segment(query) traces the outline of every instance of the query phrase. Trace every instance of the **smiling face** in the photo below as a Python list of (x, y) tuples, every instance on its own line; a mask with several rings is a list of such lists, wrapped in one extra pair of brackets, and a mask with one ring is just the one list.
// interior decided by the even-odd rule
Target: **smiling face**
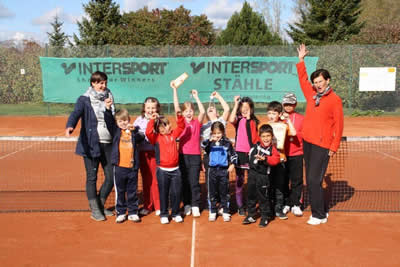
[(251, 113), (251, 109), (249, 104), (247, 102), (243, 102), (240, 110), (242, 116), (246, 118), (249, 118)]
[(117, 125), (120, 129), (125, 130), (127, 129), (129, 122), (129, 120), (123, 119), (118, 119), (116, 120), (117, 124)]
[(194, 113), (193, 109), (189, 107), (185, 109), (182, 113), (182, 114), (185, 118), (187, 122), (189, 122), (193, 119)]
[(329, 85), (330, 79), (326, 79), (321, 75), (317, 76), (319, 77), (314, 78), (313, 82), (314, 86), (318, 93), (322, 93)]
[(102, 92), (106, 89), (107, 85), (107, 81), (105, 80), (97, 82), (92, 82), (91, 85), (93, 89), (97, 92)]
[(214, 141), (218, 142), (222, 138), (224, 133), (219, 129), (217, 128), (215, 128), (212, 133), (213, 139)]
[(272, 133), (268, 132), (263, 132), (260, 136), (260, 138), (264, 146), (267, 147), (271, 145), (273, 136)]
[(146, 102), (144, 108), (145, 113), (146, 117), (150, 118), (152, 114), (157, 112), (157, 103), (155, 102)]
[(283, 104), (283, 107), (285, 112), (290, 114), (290, 113), (294, 112), (296, 105), (297, 104)]

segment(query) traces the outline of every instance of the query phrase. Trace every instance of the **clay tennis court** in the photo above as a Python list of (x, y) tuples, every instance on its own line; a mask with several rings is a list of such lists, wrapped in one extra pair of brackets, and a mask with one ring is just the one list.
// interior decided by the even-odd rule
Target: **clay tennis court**
[[(310, 212), (306, 211), (304, 217), (296, 218), (290, 214), (287, 221), (274, 220), (266, 229), (259, 229), (257, 225), (241, 226), (242, 217), (234, 214), (230, 223), (225, 223), (219, 219), (213, 223), (208, 222), (208, 212), (204, 211), (198, 220), (188, 216), (183, 224), (160, 225), (159, 218), (152, 214), (142, 218), (143, 222), (139, 224), (130, 223), (116, 224), (113, 217), (105, 222), (95, 222), (89, 219), (90, 212), (60, 212), (0, 213), (1, 262), (3, 266), (124, 266), (128, 265), (149, 266), (339, 266), (397, 266), (400, 258), (396, 250), (400, 240), (399, 213), (357, 212), (339, 212), (340, 206), (353, 200), (368, 202), (368, 196), (364, 199), (355, 194), (334, 204), (327, 225), (311, 226), (306, 224)], [(48, 188), (47, 194), (64, 194), (56, 191), (63, 189), (66, 194), (77, 194), (75, 204), (49, 196), (56, 203), (42, 203), (36, 204), (74, 210), (79, 210), (85, 200), (80, 192), (74, 192), (84, 189), (84, 174), (82, 159), (72, 153), (70, 146), (56, 148), (59, 152), (38, 150), (32, 142), (20, 151), (7, 148), (6, 143), (0, 143), (5, 148), (0, 156), (0, 182), (2, 191), (7, 191), (8, 196), (2, 198), (0, 206), (28, 204), (35, 201), (33, 193), (31, 201), (26, 199), (26, 192), (20, 192), (21, 188), (32, 191)], [(400, 180), (399, 176), (400, 158), (399, 152), (381, 153), (376, 157), (357, 151), (359, 144), (355, 141), (353, 158), (345, 163), (356, 167), (342, 169), (339, 174), (352, 179), (338, 180), (333, 177), (330, 182), (362, 191), (376, 189), (378, 202), (392, 192), (400, 192)], [(63, 136), (66, 117), (0, 117), (0, 136)], [(344, 136), (398, 136), (400, 132), (400, 117), (362, 117), (358, 118), (345, 118)], [(228, 136), (232, 137), (233, 129), (228, 127)], [(399, 201), (388, 205), (399, 206)], [(53, 177), (53, 171), (62, 176)], [(330, 171), (336, 176), (335, 169)], [(365, 179), (372, 176), (377, 179)], [(4, 199), (10, 202), (5, 204)]]

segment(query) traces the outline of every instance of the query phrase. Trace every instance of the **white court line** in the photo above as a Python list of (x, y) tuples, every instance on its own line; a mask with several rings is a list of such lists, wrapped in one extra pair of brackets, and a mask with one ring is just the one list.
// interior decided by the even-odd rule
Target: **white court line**
[(192, 236), (191, 253), (191, 262), (190, 266), (193, 267), (194, 267), (195, 255), (195, 235), (196, 229), (195, 231), (196, 225), (196, 221), (193, 217), (192, 230)]
[(74, 150), (72, 149), (58, 150), (53, 150), (49, 149), (51, 150), (39, 150), (39, 152), (74, 152)]
[(381, 152), (379, 151), (377, 152), (386, 156), (395, 160), (400, 161), (400, 158), (393, 156), (384, 152)]
[(17, 151), (12, 152), (5, 155), (1, 157), (0, 156), (0, 160), (1, 160), (7, 157), (20, 152), (30, 148), (34, 146), (34, 144), (33, 144), (29, 146), (28, 146)]

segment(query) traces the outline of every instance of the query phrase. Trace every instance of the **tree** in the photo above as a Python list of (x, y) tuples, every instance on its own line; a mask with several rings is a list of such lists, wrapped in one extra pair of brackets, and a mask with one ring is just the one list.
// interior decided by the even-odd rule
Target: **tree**
[(282, 44), (282, 40), (277, 33), (271, 33), (262, 15), (258, 13), (253, 11), (250, 5), (246, 2), (245, 2), (240, 12), (240, 13), (235, 12), (231, 17), (228, 22), (226, 29), (222, 31), (220, 35), (217, 40), (217, 44), (222, 45), (232, 44), (233, 45), (277, 45)]
[(304, 8), (300, 10), (300, 20), (293, 24), (289, 24), (289, 30), (286, 31), (295, 43), (305, 43), (313, 45), (319, 45), (330, 44), (349, 41), (351, 37), (358, 34), (364, 25), (362, 22), (358, 22), (361, 11), (360, 6), (361, 0), (306, 0), (307, 4), (299, 5)]
[(400, 16), (397, 15), (400, 13), (400, 2), (396, 0), (362, 0), (362, 12), (360, 16), (365, 22), (365, 25), (358, 35), (353, 37), (352, 42), (358, 44), (400, 44)]
[(74, 40), (77, 45), (97, 45), (116, 44), (120, 44), (122, 35), (121, 32), (121, 16), (119, 6), (118, 4), (111, 0), (90, 0), (87, 4), (83, 4), (84, 10), (88, 18), (83, 17), (82, 22), (78, 22), (78, 24), (80, 39), (74, 33)]
[(278, 34), (280, 36), (282, 36), (281, 24), (282, 14), (282, 8), (284, 8), (284, 5), (281, 0), (255, 0), (253, 5), (255, 5), (257, 10), (258, 10), (262, 13), (271, 32)]
[(215, 41), (215, 33), (212, 24), (205, 15), (195, 16), (190, 16), (190, 10), (186, 9), (181, 5), (178, 9), (172, 10), (163, 9), (161, 10), (157, 9), (150, 11), (146, 7), (135, 12), (131, 12), (123, 15), (122, 20), (124, 31), (124, 35), (123, 43), (133, 45), (164, 45), (168, 44), (173, 45), (212, 45)]
[(56, 15), (54, 18), (54, 22), (50, 23), (53, 28), (53, 31), (49, 33), (48, 31), (47, 33), (49, 40), (49, 45), (55, 47), (64, 47), (65, 45), (69, 40), (67, 35), (63, 32), (62, 33), (62, 28), (63, 22), (59, 20), (58, 16)]

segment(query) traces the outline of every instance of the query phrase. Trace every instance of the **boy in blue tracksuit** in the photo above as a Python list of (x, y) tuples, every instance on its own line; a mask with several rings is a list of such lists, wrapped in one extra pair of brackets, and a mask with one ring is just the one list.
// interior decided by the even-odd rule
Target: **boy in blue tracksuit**
[(235, 151), (230, 141), (226, 138), (224, 125), (218, 121), (212, 124), (211, 129), (211, 134), (210, 139), (202, 142), (202, 145), (208, 157), (208, 165), (209, 167), (207, 180), (208, 186), (209, 216), (209, 221), (215, 221), (217, 214), (217, 200), (220, 199), (220, 205), (223, 209), (223, 218), (225, 222), (230, 222), (229, 201), (229, 173), (233, 170), (238, 159)]
[(144, 139), (144, 135), (133, 129), (133, 126), (129, 124), (130, 118), (127, 109), (122, 109), (115, 114), (115, 121), (110, 109), (107, 109), (104, 116), (108, 128), (113, 137), (111, 157), (111, 161), (113, 165), (116, 196), (116, 214), (117, 212), (116, 223), (123, 223), (126, 219), (126, 211), (128, 211), (128, 220), (135, 222), (140, 222), (141, 220), (138, 214), (138, 199), (137, 194), (138, 172), (139, 164), (138, 157), (138, 153), (136, 153), (136, 144)]

